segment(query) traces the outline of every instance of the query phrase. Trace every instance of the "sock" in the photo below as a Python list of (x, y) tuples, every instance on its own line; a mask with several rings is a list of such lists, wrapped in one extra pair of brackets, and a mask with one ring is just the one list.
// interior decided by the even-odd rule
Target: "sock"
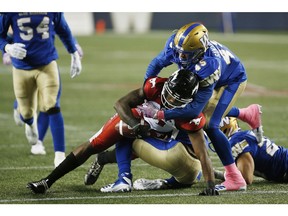
[(239, 108), (235, 107), (232, 107), (230, 111), (228, 112), (227, 116), (232, 117), (236, 117), (237, 118), (239, 116), (240, 112)]
[(53, 170), (45, 179), (49, 188), (53, 185), (52, 184), (62, 177), (66, 174), (73, 170), (79, 166), (81, 165), (78, 161), (74, 154), (71, 152), (60, 165)]
[(221, 161), (224, 166), (234, 163), (234, 159), (233, 158), (230, 144), (227, 138), (221, 131), (219, 128), (210, 128), (205, 130), (212, 143), (217, 154)]
[(57, 152), (55, 151), (65, 152), (65, 139), (64, 126), (64, 122), (63, 117), (61, 112), (57, 112), (59, 113), (49, 114), (49, 120), (50, 128), (52, 135), (54, 147), (54, 151)]
[(45, 136), (49, 126), (49, 115), (47, 113), (43, 112), (39, 112), (37, 121), (37, 125), (38, 129), (39, 137), (38, 139), (43, 142)]
[(126, 139), (122, 141), (121, 141), (116, 144), (116, 156), (118, 167), (119, 177), (122, 173), (126, 172), (127, 173), (131, 173), (131, 162), (132, 146), (132, 142), (135, 140), (130, 139)]
[(98, 163), (101, 165), (105, 165), (109, 163), (117, 163), (116, 156), (116, 149), (111, 150), (113, 151), (106, 151), (98, 154)]

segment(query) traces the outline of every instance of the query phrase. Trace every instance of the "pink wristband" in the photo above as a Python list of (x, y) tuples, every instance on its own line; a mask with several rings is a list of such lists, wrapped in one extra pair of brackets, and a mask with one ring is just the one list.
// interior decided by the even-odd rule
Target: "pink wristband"
[(164, 112), (163, 110), (159, 110), (156, 115), (157, 115), (157, 119), (161, 120), (159, 119), (165, 119)]

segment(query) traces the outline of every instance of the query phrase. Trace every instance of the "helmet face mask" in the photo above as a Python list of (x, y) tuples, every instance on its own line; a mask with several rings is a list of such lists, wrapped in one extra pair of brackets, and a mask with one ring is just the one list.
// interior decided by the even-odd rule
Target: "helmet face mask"
[(204, 55), (204, 54), (208, 48), (209, 42), (208, 31), (205, 26), (199, 23), (189, 23), (178, 30), (175, 36), (173, 46), (174, 54), (176, 58), (178, 57), (182, 66), (186, 69), (189, 65), (194, 64), (200, 61)]
[(196, 76), (193, 72), (186, 70), (179, 70), (175, 72), (174, 72), (164, 84), (161, 94), (161, 102), (163, 106), (167, 109), (181, 108), (185, 107), (188, 103), (192, 102), (193, 98), (198, 90), (199, 84), (198, 80)]

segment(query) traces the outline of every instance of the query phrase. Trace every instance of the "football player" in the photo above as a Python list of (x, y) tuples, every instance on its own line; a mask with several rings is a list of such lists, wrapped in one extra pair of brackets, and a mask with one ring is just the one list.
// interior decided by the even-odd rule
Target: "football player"
[[(232, 153), (235, 160), (238, 168), (242, 174), (247, 184), (252, 184), (254, 176), (261, 177), (269, 181), (281, 183), (288, 183), (288, 149), (285, 148), (274, 143), (274, 141), (264, 136), (262, 142), (258, 143), (257, 139), (253, 131), (249, 130), (242, 131), (238, 124), (237, 119), (232, 117), (225, 117), (221, 123), (221, 129), (225, 135), (229, 138), (229, 142), (232, 148)], [(223, 173), (220, 179), (225, 179)], [(221, 190), (221, 186), (219, 186), (218, 190)]]
[[(82, 69), (81, 61), (70, 29), (62, 13), (30, 12), (20, 12), (18, 13), (1, 13), (0, 18), (0, 49), (4, 52), (8, 53), (12, 58), (13, 72), (13, 83), (14, 91), (19, 107), (21, 118), (25, 123), (25, 133), (27, 138), (33, 149), (40, 153), (45, 154), (45, 149), (41, 142), (38, 142), (38, 133), (37, 124), (33, 117), (36, 112), (36, 104), (37, 91), (39, 91), (40, 97), (43, 103), (38, 102), (42, 107), (42, 109), (48, 117), (54, 145), (58, 149), (55, 153), (54, 165), (58, 165), (65, 157), (65, 143), (64, 124), (63, 117), (60, 111), (59, 97), (61, 92), (61, 83), (57, 64), (58, 54), (54, 44), (55, 34), (58, 35), (68, 51), (71, 55), (71, 67), (70, 74), (72, 78), (80, 74)], [(7, 35), (10, 25), (13, 32), (13, 43), (10, 44)]]
[(195, 73), (199, 79), (199, 89), (193, 101), (183, 108), (178, 108), (167, 110), (158, 110), (152, 107), (146, 107), (146, 116), (167, 120), (177, 118), (181, 118), (192, 119), (199, 115), (200, 111), (204, 113), (207, 121), (205, 131), (212, 142), (215, 149), (226, 171), (226, 179), (222, 184), (228, 191), (246, 190), (246, 183), (235, 163), (227, 137), (220, 131), (219, 126), (222, 118), (227, 115), (237, 117), (250, 125), (258, 137), (258, 142), (261, 142), (262, 133), (261, 122), (261, 111), (259, 106), (254, 105), (246, 109), (240, 110), (233, 106), (238, 97), (244, 91), (247, 82), (247, 78), (245, 69), (239, 58), (230, 50), (225, 46), (215, 41), (210, 40), (208, 36), (208, 30), (204, 25), (198, 22), (194, 22), (183, 26), (169, 37), (163, 50), (152, 60), (147, 69), (145, 78), (158, 75), (162, 69), (174, 63), (180, 68), (185, 68)]
[[(37, 119), (38, 139), (37, 143), (36, 145), (32, 145), (31, 149), (31, 153), (34, 155), (45, 155), (46, 153), (43, 143), (45, 136), (49, 127), (49, 117), (45, 111), (41, 109), (43, 109), (43, 105), (41, 105), (42, 101), (39, 94), (39, 90), (36, 98), (39, 101), (34, 103), (35, 105), (38, 104), (39, 110), (37, 118), (34, 116), (35, 119)], [(54, 144), (54, 150), (55, 154), (54, 163), (55, 168), (57, 166), (64, 160), (65, 156), (65, 151), (63, 156), (63, 148), (62, 143), (59, 147), (58, 145), (61, 144), (57, 142), (55, 143)], [(22, 126), (25, 124), (22, 120), (20, 114), (18, 104), (16, 99), (15, 98), (13, 105), (13, 117), (16, 125), (18, 126)], [(4, 53), (2, 58), (4, 66), (5, 65), (11, 65), (12, 61), (10, 56), (8, 53)], [(79, 55), (82, 60), (84, 53), (81, 46), (80, 46), (75, 38), (74, 39), (76, 48)], [(59, 97), (57, 97), (57, 104), (61, 104), (60, 103), (61, 92), (59, 88)], [(12, 40), (13, 34), (9, 34), (11, 38), (11, 42)], [(62, 116), (62, 113), (60, 109), (60, 113)], [(34, 109), (37, 110), (37, 108)]]
[[(220, 194), (215, 190), (215, 180), (210, 158), (207, 151), (202, 127), (205, 122), (205, 116), (201, 113), (197, 119), (188, 120), (182, 119), (166, 122), (157, 120), (150, 123), (148, 118), (144, 119), (151, 124), (141, 124), (142, 114), (141, 107), (146, 106), (148, 102), (144, 103), (145, 99), (153, 101), (155, 106), (165, 105), (166, 108), (172, 108), (175, 106), (184, 106), (191, 101), (198, 88), (198, 81), (195, 75), (189, 71), (185, 70), (181, 70), (174, 73), (169, 79), (154, 77), (146, 80), (144, 86), (129, 93), (117, 101), (114, 107), (117, 112), (99, 131), (86, 142), (79, 146), (67, 156), (65, 160), (46, 177), (39, 181), (27, 183), (27, 187), (31, 189), (34, 193), (45, 193), (47, 189), (51, 187), (54, 182), (86, 161), (91, 155), (99, 153), (107, 149), (118, 142), (117, 146), (127, 145), (129, 150), (131, 144), (135, 145), (139, 147), (137, 155), (144, 151), (149, 151), (154, 155), (158, 152), (155, 146), (166, 145), (175, 146), (174, 150), (178, 151), (187, 157), (196, 164), (195, 160), (189, 156), (183, 145), (178, 144), (180, 139), (187, 144), (192, 143), (195, 154), (200, 160), (204, 177), (207, 183), (207, 187), (199, 194), (204, 195), (216, 195)], [(130, 172), (126, 176), (126, 170), (121, 173), (121, 169), (130, 169), (129, 160), (128, 165), (124, 167), (120, 168), (120, 185), (124, 191), (126, 190), (123, 186), (130, 188), (132, 176)], [(134, 138), (128, 138), (121, 135), (120, 126), (121, 122), (125, 122), (136, 133)], [(155, 158), (154, 164), (147, 156), (147, 161), (159, 167), (172, 172), (170, 168), (160, 163), (160, 159)], [(189, 183), (193, 182), (199, 173), (199, 166), (195, 165), (194, 178), (189, 180)], [(175, 176), (188, 171), (180, 169), (179, 173), (174, 171)], [(135, 138), (147, 138), (146, 140), (139, 140)], [(150, 143), (149, 148), (144, 142)], [(183, 177), (183, 182), (188, 180)], [(166, 137), (169, 132), (170, 136)], [(169, 90), (173, 87), (173, 91)], [(123, 182), (127, 179), (128, 182)]]

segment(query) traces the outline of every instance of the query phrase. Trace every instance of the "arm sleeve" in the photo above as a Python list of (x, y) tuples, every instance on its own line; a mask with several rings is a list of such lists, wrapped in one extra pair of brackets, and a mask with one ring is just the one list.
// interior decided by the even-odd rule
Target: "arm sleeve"
[(184, 108), (177, 108), (169, 110), (165, 110), (164, 113), (165, 119), (168, 120), (176, 118), (183, 119), (181, 118), (186, 118), (191, 119), (195, 118), (200, 114), (212, 95), (214, 87), (214, 85), (211, 85), (211, 86), (199, 89), (193, 101), (185, 106)]
[(55, 31), (59, 37), (62, 42), (69, 53), (73, 53), (78, 50), (77, 49), (75, 45), (75, 39), (72, 35), (72, 33), (65, 19), (63, 12), (61, 13), (56, 13), (55, 19), (54, 22), (55, 27)]

